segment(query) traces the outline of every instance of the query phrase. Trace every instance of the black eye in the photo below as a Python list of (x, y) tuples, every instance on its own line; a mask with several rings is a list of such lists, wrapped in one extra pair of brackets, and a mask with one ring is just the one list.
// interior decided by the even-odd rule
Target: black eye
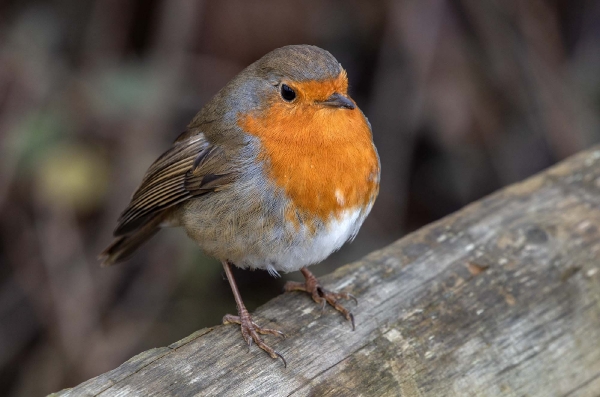
[(293, 101), (296, 97), (296, 94), (294, 90), (287, 85), (282, 83), (281, 88), (281, 95), (283, 99), (289, 102)]

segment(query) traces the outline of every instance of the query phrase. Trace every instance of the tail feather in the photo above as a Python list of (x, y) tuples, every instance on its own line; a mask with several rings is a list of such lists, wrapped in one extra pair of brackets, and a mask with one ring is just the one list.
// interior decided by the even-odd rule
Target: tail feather
[(126, 235), (117, 237), (98, 257), (102, 262), (102, 267), (110, 266), (114, 264), (128, 259), (134, 252), (138, 248), (156, 234), (160, 229), (163, 218), (162, 214), (158, 214), (136, 230)]

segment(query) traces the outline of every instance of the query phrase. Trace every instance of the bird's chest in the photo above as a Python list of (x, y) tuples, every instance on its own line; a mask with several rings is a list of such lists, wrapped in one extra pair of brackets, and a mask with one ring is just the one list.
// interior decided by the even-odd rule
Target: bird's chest
[(288, 156), (279, 158), (272, 156), (269, 171), (270, 178), (289, 200), (285, 210), (285, 215), (288, 221), (298, 226), (304, 225), (315, 232), (318, 225), (337, 225), (341, 227), (347, 224), (347, 220), (352, 218), (351, 214), (372, 205), (378, 190), (379, 165), (373, 145), (369, 141), (362, 145), (328, 145), (324, 144), (295, 146), (294, 150), (288, 147)]
[(348, 214), (370, 208), (378, 192), (379, 176), (379, 160), (373, 143), (369, 125), (360, 110), (339, 110), (317, 109), (313, 106), (301, 106), (292, 110), (280, 108), (276, 103), (263, 114), (251, 114), (240, 117), (239, 126), (250, 135), (257, 138), (258, 146), (257, 163), (261, 165), (266, 182), (284, 197), (285, 204), (282, 208), (286, 223), (292, 225), (296, 230), (305, 229), (314, 234), (333, 221), (342, 222)]

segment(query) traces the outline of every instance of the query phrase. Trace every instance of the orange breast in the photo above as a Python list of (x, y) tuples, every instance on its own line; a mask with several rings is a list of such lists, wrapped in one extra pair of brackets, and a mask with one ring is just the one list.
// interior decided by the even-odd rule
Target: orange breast
[(344, 210), (368, 205), (375, 197), (378, 191), (379, 162), (372, 140), (371, 132), (364, 116), (358, 108), (352, 110), (325, 107), (303, 102), (292, 104), (274, 100), (266, 113), (242, 115), (237, 124), (248, 133), (257, 137), (261, 142), (261, 158), (265, 161), (268, 177), (287, 194), (291, 202), (286, 211), (286, 216), (297, 224), (316, 218), (326, 221), (332, 217), (339, 218)]

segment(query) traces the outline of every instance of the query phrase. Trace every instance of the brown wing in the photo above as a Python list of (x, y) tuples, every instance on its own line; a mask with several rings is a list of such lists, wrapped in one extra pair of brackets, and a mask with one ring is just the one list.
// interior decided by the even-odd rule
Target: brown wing
[(129, 205), (121, 215), (114, 233), (116, 237), (125, 235), (133, 232), (148, 222), (161, 212), (193, 197), (219, 190), (230, 184), (235, 178), (235, 174), (232, 170), (221, 149), (209, 143), (202, 133), (193, 135), (184, 132), (175, 142), (172, 147), (155, 161), (147, 171), (140, 186), (134, 194)]

